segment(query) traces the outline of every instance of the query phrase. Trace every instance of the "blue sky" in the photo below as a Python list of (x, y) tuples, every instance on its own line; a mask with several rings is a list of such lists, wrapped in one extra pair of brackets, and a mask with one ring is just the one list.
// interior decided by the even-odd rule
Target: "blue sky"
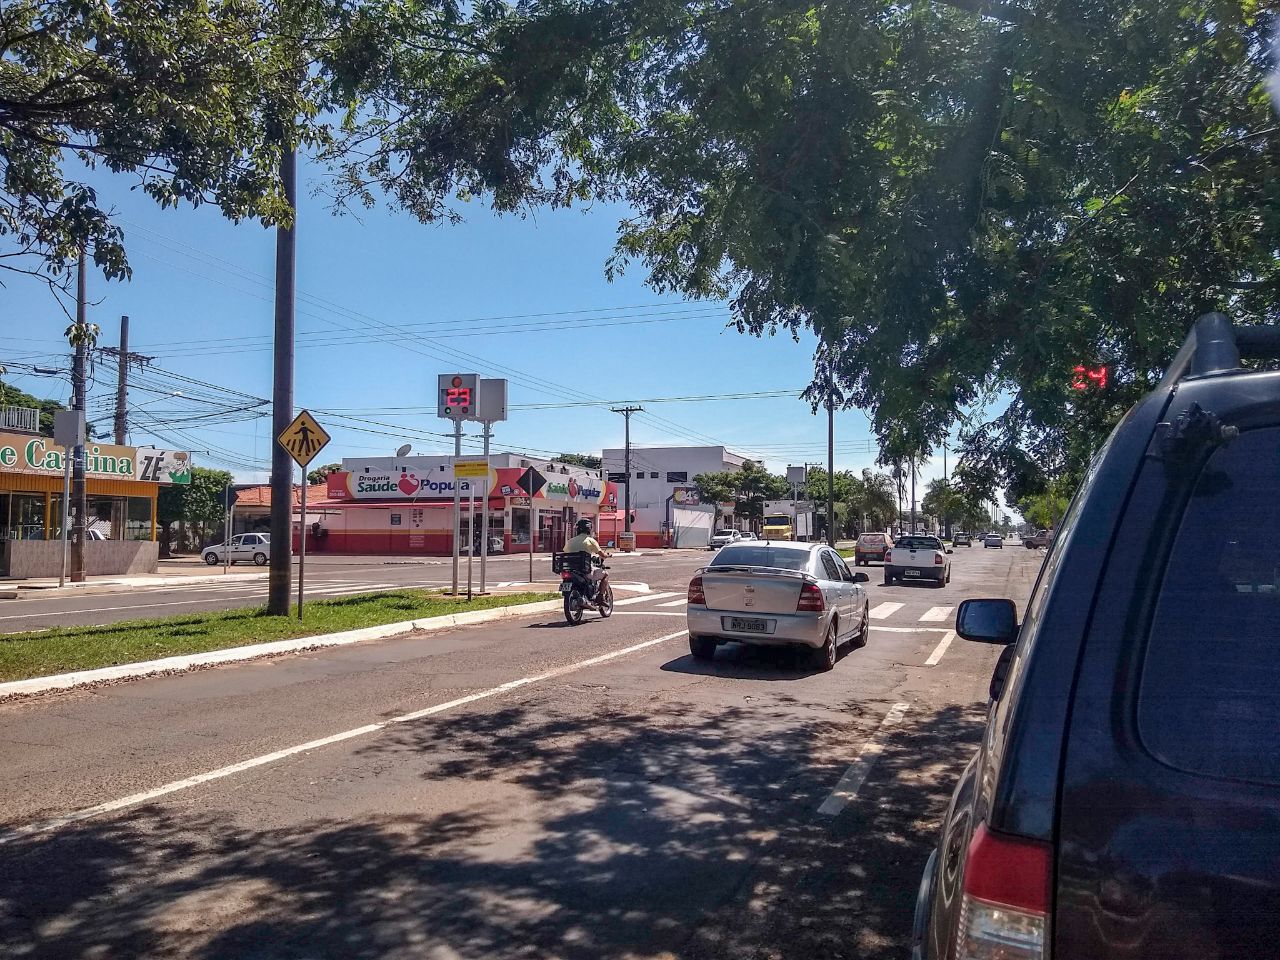
[[(593, 452), (622, 443), (622, 417), (599, 408), (518, 409), (523, 406), (579, 400), (635, 401), (656, 398), (802, 390), (810, 380), (812, 336), (755, 338), (727, 329), (728, 305), (659, 296), (646, 287), (641, 264), (610, 284), (603, 273), (624, 208), (600, 204), (583, 209), (538, 212), (526, 218), (496, 217), (480, 202), (467, 207), (463, 225), (427, 226), (384, 208), (336, 218), (313, 192), (316, 174), (303, 167), (299, 190), (297, 403), (312, 410), (335, 438), (317, 462), (363, 455), (386, 455), (408, 440), (418, 452), (444, 452), (451, 442), (436, 435), (450, 428), (430, 414), (395, 408), (430, 406), (439, 372), (473, 372), (510, 378), (511, 420), (495, 427), (495, 449)], [(102, 201), (113, 206), (124, 229), (134, 273), (129, 283), (109, 283), (90, 273), (91, 320), (102, 327), (101, 345), (116, 345), (120, 314), (131, 316), (131, 350), (156, 357), (155, 367), (257, 397), (270, 397), (274, 234), (253, 223), (231, 225), (213, 208), (162, 210), (121, 176), (93, 174)], [(791, 397), (646, 404), (647, 413), (633, 418), (632, 441), (639, 446), (718, 441), (779, 471), (789, 463), (825, 461), (826, 425), (802, 401)], [(260, 479), (269, 456), (270, 419), (246, 412), (183, 425), (180, 433), (157, 424), (252, 401), (227, 395), (209, 407), (210, 392), (157, 372), (144, 376), (150, 389), (131, 392), (131, 442), (189, 446), (203, 465), (229, 467), (243, 480)], [(64, 317), (43, 285), (19, 277), (6, 279), (0, 361), (38, 357), (37, 364), (65, 364)], [(837, 468), (861, 469), (874, 463), (875, 449), (866, 418), (858, 410), (837, 413)], [(22, 375), (8, 378), (28, 392), (63, 399), (70, 391), (65, 379)], [(111, 375), (100, 373), (90, 393), (90, 411), (105, 410), (115, 393)], [(942, 472), (940, 460), (925, 475)]]

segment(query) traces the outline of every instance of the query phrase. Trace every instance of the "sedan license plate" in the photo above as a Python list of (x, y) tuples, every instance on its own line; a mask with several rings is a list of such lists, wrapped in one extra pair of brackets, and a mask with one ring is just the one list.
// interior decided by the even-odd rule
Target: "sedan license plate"
[(753, 618), (746, 618), (732, 617), (730, 620), (730, 629), (745, 632), (757, 632), (762, 633), (767, 632), (767, 621), (763, 619)]
[(907, 577), (920, 577), (922, 572), (918, 569), (906, 569), (903, 574)]

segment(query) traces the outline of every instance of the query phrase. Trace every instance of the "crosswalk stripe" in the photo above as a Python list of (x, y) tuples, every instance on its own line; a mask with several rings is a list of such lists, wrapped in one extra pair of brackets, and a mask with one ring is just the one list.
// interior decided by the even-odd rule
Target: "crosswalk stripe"
[(659, 603), (658, 606), (663, 607), (672, 607), (681, 606), (687, 604), (687, 598), (681, 598), (676, 600)]
[(957, 635), (952, 631), (947, 631), (937, 646), (925, 662), (925, 666), (934, 666), (938, 664), (954, 639)]
[(677, 596), (676, 592), (661, 592), (657, 593), (623, 599), (615, 600), (615, 607), (668, 598)]
[(870, 616), (874, 619), (885, 619), (902, 608), (905, 604), (890, 602), (882, 602), (870, 611)]
[(936, 622), (945, 621), (949, 616), (954, 607), (952, 606), (936, 606), (931, 608), (919, 617), (919, 621), (924, 622)]

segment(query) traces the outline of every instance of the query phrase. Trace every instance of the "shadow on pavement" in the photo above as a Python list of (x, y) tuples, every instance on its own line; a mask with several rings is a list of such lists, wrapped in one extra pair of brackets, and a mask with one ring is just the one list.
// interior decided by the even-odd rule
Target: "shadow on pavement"
[[(216, 795), (237, 797), (238, 815), (205, 810), (200, 793), (181, 794), (171, 803), (77, 825), (47, 837), (11, 841), (0, 849), (0, 941), (12, 957), (285, 958), (426, 958), (430, 960), (564, 960), (900, 958), (906, 954), (916, 886), (949, 791), (981, 730), (982, 704), (905, 717), (887, 738), (883, 754), (854, 804), (836, 819), (815, 812), (890, 703), (848, 704), (849, 723), (802, 721), (790, 696), (757, 696), (734, 706), (615, 702), (605, 694), (584, 703), (530, 704), (390, 728), (358, 748), (323, 787), (325, 816), (296, 822), (276, 812), (273, 796), (305, 795), (305, 778), (275, 771), (277, 795), (254, 789), (255, 780)], [(410, 813), (384, 811), (376, 793), (352, 803), (343, 781), (358, 768), (369, 779), (394, 771), (413, 800)]]

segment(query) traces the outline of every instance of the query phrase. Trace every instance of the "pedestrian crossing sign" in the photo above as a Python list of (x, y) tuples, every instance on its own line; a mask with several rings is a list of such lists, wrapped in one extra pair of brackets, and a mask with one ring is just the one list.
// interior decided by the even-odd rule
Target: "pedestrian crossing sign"
[(278, 436), (278, 441), (286, 450), (299, 467), (305, 468), (329, 442), (331, 437), (305, 408), (298, 414), (290, 425)]

